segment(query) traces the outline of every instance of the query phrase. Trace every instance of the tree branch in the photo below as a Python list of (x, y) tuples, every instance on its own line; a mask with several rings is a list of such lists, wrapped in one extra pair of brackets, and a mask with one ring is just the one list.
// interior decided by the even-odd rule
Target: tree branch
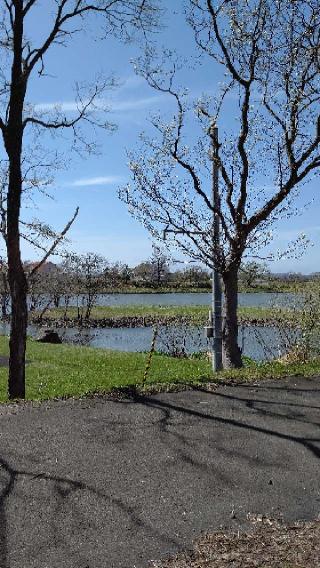
[(28, 0), (28, 1), (25, 6), (23, 10), (24, 17), (25, 15), (26, 17), (26, 15), (29, 11), (31, 7), (35, 4), (37, 0)]
[(220, 33), (220, 32), (217, 20), (217, 13), (212, 4), (212, 0), (207, 0), (207, 4), (208, 10), (211, 16), (212, 21), (216, 38), (224, 56), (226, 63), (226, 65), (230, 72), (233, 78), (240, 84), (244, 87), (248, 84), (248, 80), (241, 77), (233, 64), (227, 49)]
[(41, 260), (32, 270), (29, 275), (29, 279), (33, 276), (46, 261), (56, 248), (63, 239), (66, 234), (69, 230), (76, 218), (79, 212), (79, 207), (77, 207), (73, 216), (71, 219), (64, 228), (60, 234), (55, 240), (52, 245), (44, 256)]
[[(109, 24), (113, 19), (113, 24), (118, 23), (119, 28), (124, 28), (126, 20), (132, 24), (134, 17), (143, 29), (142, 17), (145, 13), (149, 17), (149, 21), (151, 21), (150, 13), (151, 5), (148, 6), (147, 0), (143, 0), (126, 3), (122, 0), (114, 0), (94, 2), (86, 4), (79, 0), (75, 2), (74, 8), (69, 11), (64, 13), (64, 9), (68, 6), (68, 0), (60, 0), (58, 6), (54, 22), (50, 32), (41, 47), (32, 50), (28, 55), (25, 62), (26, 68), (26, 73), (29, 74), (37, 63), (43, 58), (51, 44), (59, 39), (60, 36), (65, 37), (69, 36), (74, 32), (63, 30), (62, 26), (70, 21), (80, 18), (89, 13), (105, 14), (109, 19)], [(30, 4), (29, 9), (32, 5), (32, 0), (27, 4)]]

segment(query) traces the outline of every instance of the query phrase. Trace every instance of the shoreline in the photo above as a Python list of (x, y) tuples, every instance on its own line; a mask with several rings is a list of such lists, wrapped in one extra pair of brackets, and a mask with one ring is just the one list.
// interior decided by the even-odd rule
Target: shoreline
[[(58, 329), (65, 328), (93, 329), (102, 328), (136, 328), (160, 326), (165, 326), (184, 325), (190, 327), (200, 327), (206, 325), (206, 320), (201, 320), (193, 318), (189, 316), (166, 316), (162, 317), (152, 316), (123, 316), (121, 317), (91, 318), (90, 319), (66, 318), (51, 318), (45, 317), (41, 318), (31, 318), (29, 323), (43, 327), (53, 327)], [(293, 327), (299, 326), (292, 321), (285, 321), (279, 318), (252, 318), (239, 316), (239, 326), (276, 327), (274, 326), (283, 325)]]

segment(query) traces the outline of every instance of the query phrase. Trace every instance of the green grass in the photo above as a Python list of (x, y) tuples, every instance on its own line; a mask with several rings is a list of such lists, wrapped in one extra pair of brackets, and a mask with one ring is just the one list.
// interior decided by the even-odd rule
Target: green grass
[[(27, 358), (29, 362), (26, 367), (26, 398), (35, 400), (69, 396), (80, 396), (97, 391), (110, 391), (112, 388), (141, 383), (143, 376), (147, 355), (142, 353), (135, 353), (115, 352), (99, 349), (66, 345), (50, 345), (28, 340), (27, 345)], [(196, 359), (176, 359), (163, 355), (155, 354), (153, 359), (148, 381), (157, 383), (187, 381), (198, 378), (210, 372), (210, 365), (208, 361)], [(0, 367), (0, 401), (5, 401), (7, 397), (7, 368)], [(8, 354), (8, 338), (0, 336), (0, 353), (4, 355)]]
[(218, 381), (230, 380), (237, 382), (251, 382), (260, 381), (266, 379), (282, 379), (280, 378), (299, 376), (310, 377), (320, 375), (320, 358), (305, 362), (301, 361), (297, 362), (285, 363), (277, 361), (264, 362), (260, 363), (252, 363), (244, 368), (238, 369), (225, 370), (219, 374)]
[[(101, 306), (92, 308), (91, 319), (98, 320), (108, 318), (125, 318), (141, 317), (157, 319), (174, 318), (183, 318), (191, 323), (198, 324), (205, 324), (208, 318), (209, 306), (160, 306), (156, 305), (146, 306), (141, 305), (133, 306), (123, 306)], [(250, 320), (254, 319), (265, 320), (277, 319), (281, 321), (285, 321), (290, 320), (290, 310), (265, 307), (240, 307), (238, 312), (240, 320)], [(63, 317), (64, 313), (64, 308), (54, 308), (47, 311), (44, 317), (54, 320)], [(67, 317), (71, 319), (77, 319), (77, 308), (71, 307), (67, 311)], [(38, 315), (34, 313), (34, 318)]]
[[(187, 283), (161, 285), (160, 287), (140, 286), (136, 286), (132, 284), (108, 287), (101, 290), (101, 293), (112, 294), (120, 293), (125, 294), (131, 293), (138, 294), (153, 294), (176, 293), (210, 293), (212, 289), (210, 279), (206, 285), (203, 284), (199, 286)], [(248, 286), (240, 280), (239, 285), (239, 292), (244, 293), (266, 292), (271, 293), (282, 293), (304, 291), (306, 285), (312, 284), (312, 281), (290, 281), (274, 280), (270, 279)]]
[[(61, 397), (77, 397), (97, 392), (104, 393), (116, 388), (132, 385), (141, 385), (146, 362), (147, 354), (116, 352), (99, 349), (66, 345), (53, 345), (38, 343), (29, 339), (27, 344), (26, 389), (26, 398), (30, 400), (42, 400)], [(276, 362), (258, 364), (250, 363), (246, 368), (226, 371), (212, 375), (210, 362), (202, 358), (178, 359), (154, 353), (146, 387), (158, 390), (166, 390), (177, 384), (202, 384), (206, 382), (220, 383), (226, 381), (247, 382), (301, 375), (306, 376), (320, 375), (320, 359), (305, 363), (295, 363), (287, 364)], [(7, 402), (7, 368), (0, 367), (0, 402)], [(0, 354), (8, 355), (8, 339), (0, 335)]]
[(182, 285), (172, 286), (167, 285), (167, 286), (154, 287), (146, 286), (133, 286), (135, 285), (105, 287), (99, 293), (106, 294), (163, 294), (186, 293), (206, 293), (211, 292), (212, 288), (209, 282), (208, 286), (194, 286), (186, 284)]

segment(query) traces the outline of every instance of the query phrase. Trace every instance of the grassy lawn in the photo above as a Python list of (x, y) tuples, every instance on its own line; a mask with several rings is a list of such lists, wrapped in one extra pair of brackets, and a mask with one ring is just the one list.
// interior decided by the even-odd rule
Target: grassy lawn
[[(96, 392), (105, 392), (128, 385), (138, 385), (142, 383), (147, 355), (142, 353), (130, 353), (110, 351), (99, 349), (66, 345), (53, 345), (38, 343), (29, 339), (27, 346), (27, 357), (28, 363), (26, 367), (27, 387), (26, 399), (40, 400), (61, 397), (81, 396)], [(243, 369), (224, 371), (213, 376), (211, 370), (211, 365), (208, 360), (195, 358), (181, 359), (155, 354), (153, 358), (148, 378), (147, 387), (166, 389), (176, 383), (195, 384), (212, 381), (218, 383), (222, 381), (250, 382), (264, 379), (298, 375), (311, 376), (320, 374), (320, 359), (307, 363), (296, 363), (286, 364), (277, 362), (258, 364), (251, 364)], [(7, 401), (7, 368), (0, 366), (0, 401)], [(8, 339), (0, 335), (0, 355), (8, 355)]]
[[(27, 398), (36, 400), (68, 396), (78, 396), (97, 391), (101, 392), (108, 391), (115, 387), (141, 383), (143, 378), (147, 354), (135, 353), (115, 352), (99, 349), (66, 345), (56, 345), (44, 344), (29, 340), (27, 344), (27, 357), (28, 363), (26, 367)], [(210, 363), (205, 360), (189, 359), (183, 360), (155, 354), (152, 363), (149, 375), (149, 382), (167, 383), (193, 380), (210, 373)], [(0, 401), (5, 401), (7, 397), (7, 368), (0, 366)], [(8, 338), (0, 336), (0, 352), (3, 356), (8, 354)]]
[[(208, 318), (208, 306), (159, 306), (155, 305), (147, 306), (140, 305), (134, 306), (118, 306), (101, 306), (92, 308), (91, 319), (97, 320), (108, 318), (126, 318), (141, 317), (158, 319), (169, 318), (183, 318), (195, 324), (204, 324)], [(259, 307), (240, 307), (238, 312), (240, 320), (251, 320), (255, 319), (264, 320), (276, 319), (280, 321), (288, 321), (293, 317), (289, 310), (283, 309)], [(50, 309), (46, 312), (45, 317), (53, 320), (62, 318), (64, 314), (64, 308)], [(67, 311), (67, 317), (71, 319), (77, 319), (77, 308), (71, 307)]]
[[(111, 294), (115, 294), (119, 293), (128, 294), (153, 294), (176, 293), (210, 293), (212, 290), (210, 283), (206, 286), (197, 287), (197, 286), (185, 283), (180, 285), (162, 285), (158, 287), (127, 285), (120, 286), (115, 288), (114, 286), (104, 288), (100, 293)], [(261, 292), (276, 293), (282, 293), (304, 291), (306, 286), (312, 284), (312, 281), (290, 281), (272, 280), (273, 279), (253, 284), (255, 285), (247, 286), (244, 282), (240, 281), (239, 284), (239, 293), (257, 293)]]

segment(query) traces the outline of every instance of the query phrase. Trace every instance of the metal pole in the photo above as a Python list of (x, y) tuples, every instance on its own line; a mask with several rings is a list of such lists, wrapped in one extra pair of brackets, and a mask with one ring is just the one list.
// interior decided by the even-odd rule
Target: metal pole
[[(222, 369), (222, 295), (220, 275), (214, 263), (212, 274), (212, 311), (213, 323), (212, 364), (212, 368), (214, 372), (218, 371)], [(214, 122), (210, 127), (210, 135), (212, 142), (212, 199), (213, 207), (218, 207), (220, 203), (219, 186), (218, 148), (218, 129)], [(213, 259), (215, 256), (214, 252), (218, 252), (220, 244), (220, 222), (218, 214), (214, 210), (213, 215), (213, 226), (212, 230), (213, 236)]]

